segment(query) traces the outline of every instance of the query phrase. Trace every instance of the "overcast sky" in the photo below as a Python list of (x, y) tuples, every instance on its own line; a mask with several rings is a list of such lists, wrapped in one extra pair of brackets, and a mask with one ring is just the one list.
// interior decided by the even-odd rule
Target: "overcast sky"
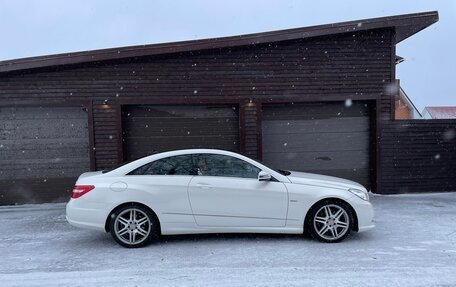
[(258, 0), (233, 0), (227, 1), (205, 0), (127, 0), (123, 1), (109, 0), (0, 0), (0, 60), (4, 60), (41, 55), (133, 45), (146, 44), (234, 35), (275, 30), (401, 14), (438, 10), (440, 17), (439, 22), (400, 43), (397, 48), (397, 54), (407, 59), (397, 68), (397, 78), (401, 80), (402, 86), (420, 111), (427, 105), (456, 105), (456, 93), (453, 85), (456, 79), (456, 0), (416, 0), (412, 1), (386, 0), (377, 1), (361, 0), (328, 1)]

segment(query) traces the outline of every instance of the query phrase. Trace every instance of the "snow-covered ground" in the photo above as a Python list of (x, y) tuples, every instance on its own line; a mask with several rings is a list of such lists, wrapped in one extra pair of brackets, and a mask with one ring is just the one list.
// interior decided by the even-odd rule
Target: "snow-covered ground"
[(255, 286), (456, 286), (456, 193), (438, 194), (385, 196), (374, 196), (372, 200), (376, 211), (376, 228), (368, 233), (355, 234), (340, 244), (323, 244), (296, 235), (209, 235), (164, 237), (161, 241), (141, 249), (125, 249), (116, 244), (108, 234), (74, 228), (65, 221), (63, 204), (52, 204), (17, 207), (0, 207), (0, 286)]

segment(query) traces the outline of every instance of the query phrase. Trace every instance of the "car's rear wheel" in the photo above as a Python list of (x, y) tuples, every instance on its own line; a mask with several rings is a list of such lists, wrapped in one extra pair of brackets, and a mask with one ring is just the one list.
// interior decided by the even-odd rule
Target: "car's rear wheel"
[(112, 236), (116, 242), (125, 247), (130, 248), (135, 248), (144, 246), (150, 243), (157, 235), (158, 225), (154, 215), (149, 210), (142, 205), (131, 205), (125, 206), (117, 210), (111, 215), (110, 230)]
[(353, 215), (349, 207), (345, 203), (337, 201), (325, 200), (314, 206), (310, 212), (309, 220), (307, 223), (307, 227), (312, 237), (322, 242), (333, 243), (339, 242), (345, 239), (350, 233), (353, 223)]

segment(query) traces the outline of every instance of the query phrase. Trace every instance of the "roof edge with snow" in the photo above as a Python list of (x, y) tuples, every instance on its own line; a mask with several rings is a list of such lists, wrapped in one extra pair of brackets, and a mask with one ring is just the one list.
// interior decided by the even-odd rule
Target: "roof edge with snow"
[(438, 11), (426, 12), (367, 19), (298, 28), (250, 34), (235, 36), (175, 42), (104, 49), (24, 58), (16, 59), (12, 60), (0, 61), (0, 73), (48, 67), (77, 64), (137, 57), (186, 52), (210, 49), (225, 48), (291, 40), (344, 33), (357, 31), (361, 31), (384, 28), (394, 28), (396, 32), (396, 44), (438, 21)]

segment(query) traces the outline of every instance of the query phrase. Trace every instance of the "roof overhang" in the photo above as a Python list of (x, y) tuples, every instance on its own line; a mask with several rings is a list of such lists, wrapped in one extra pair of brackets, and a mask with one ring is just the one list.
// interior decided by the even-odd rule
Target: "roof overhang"
[(235, 36), (225, 37), (157, 44), (134, 46), (68, 53), (25, 58), (4, 61), (0, 61), (0, 73), (7, 72), (65, 65), (69, 65), (103, 61), (176, 53), (221, 48), (226, 48), (299, 39), (359, 31), (386, 28), (394, 28), (396, 33), (395, 38), (396, 44), (438, 21), (438, 11), (427, 12), (410, 14), (343, 22), (338, 23), (314, 26)]

